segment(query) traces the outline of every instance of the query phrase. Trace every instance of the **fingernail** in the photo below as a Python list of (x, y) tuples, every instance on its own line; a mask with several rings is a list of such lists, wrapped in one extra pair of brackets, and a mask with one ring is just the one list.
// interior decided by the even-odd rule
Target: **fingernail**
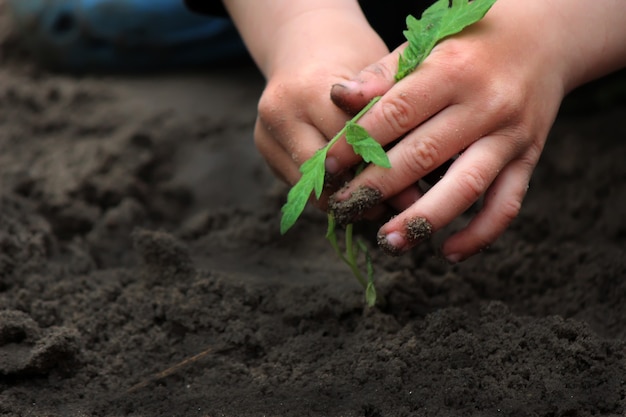
[(457, 253), (453, 253), (453, 254), (446, 255), (445, 258), (449, 263), (454, 264), (458, 263), (463, 260), (463, 256), (461, 254)]
[(355, 115), (361, 108), (360, 103), (354, 103), (354, 96), (353, 92), (357, 91), (358, 83), (351, 81), (346, 81), (332, 86), (330, 94), (331, 100), (338, 107), (350, 115)]
[(343, 81), (340, 83), (335, 84), (331, 87), (334, 88), (349, 90), (354, 90), (358, 88), (359, 84), (357, 81), (351, 80), (347, 80), (349, 81)]
[(432, 233), (432, 225), (425, 218), (417, 217), (406, 221), (405, 226), (406, 235), (404, 235), (396, 231), (386, 234), (379, 232), (378, 239), (377, 238), (379, 247), (388, 254), (394, 256), (398, 256), (408, 249), (425, 240), (429, 239)]
[(405, 239), (399, 232), (395, 231), (388, 234), (379, 233), (377, 240), (378, 245), (383, 251), (389, 255), (393, 256), (397, 256), (401, 255), (404, 251), (407, 243)]
[(335, 174), (339, 173), (339, 172), (341, 168), (337, 159), (337, 158), (331, 156), (331, 157), (326, 158), (325, 162), (325, 166), (326, 172), (327, 172), (332, 175)]

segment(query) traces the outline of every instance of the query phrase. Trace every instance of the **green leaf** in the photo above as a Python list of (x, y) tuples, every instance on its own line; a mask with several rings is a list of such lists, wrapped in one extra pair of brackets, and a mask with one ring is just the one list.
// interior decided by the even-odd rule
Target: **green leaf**
[[(281, 209), (282, 213), (280, 229), (282, 234), (286, 233), (295, 223), (303, 211), (309, 199), (312, 192), (315, 192), (315, 196), (319, 199), (323, 190), (325, 175), (325, 161), (328, 150), (345, 134), (346, 128), (345, 125), (328, 143), (324, 148), (320, 149), (308, 160), (299, 168), (302, 176), (289, 192), (287, 197), (287, 201)], [(361, 117), (380, 99), (380, 96), (374, 98), (350, 121), (346, 125), (351, 122), (355, 123)]]
[(319, 199), (323, 190), (325, 171), (325, 161), (327, 150), (326, 147), (319, 150), (309, 159), (305, 163), (301, 165), (300, 169), (302, 176), (299, 180), (290, 190), (287, 197), (287, 201), (281, 209), (282, 213), (280, 229), (282, 234), (286, 233), (295, 223), (303, 211), (312, 193)]
[(361, 156), (365, 162), (372, 163), (387, 168), (391, 168), (391, 165), (386, 153), (380, 144), (373, 138), (369, 134), (366, 129), (352, 121), (349, 121), (346, 125), (346, 142), (351, 145), (355, 153)]
[(452, 0), (451, 6), (449, 0), (439, 0), (425, 10), (419, 20), (410, 15), (406, 18), (407, 30), (403, 32), (409, 44), (400, 57), (397, 73), (395, 77), (397, 81), (403, 78), (414, 70), (430, 53), (437, 43), (447, 37), (460, 32), (465, 28), (480, 20), (494, 4), (496, 0)]
[(308, 201), (310, 195), (313, 190), (314, 186), (312, 181), (304, 175), (290, 190), (287, 197), (287, 201), (281, 209), (282, 213), (280, 228), (281, 234), (285, 234), (295, 223), (304, 209)]
[(300, 171), (309, 178), (313, 183), (313, 189), (315, 192), (315, 196), (319, 199), (323, 190), (325, 174), (325, 161), (328, 148), (321, 148), (311, 158), (304, 162), (300, 168)]

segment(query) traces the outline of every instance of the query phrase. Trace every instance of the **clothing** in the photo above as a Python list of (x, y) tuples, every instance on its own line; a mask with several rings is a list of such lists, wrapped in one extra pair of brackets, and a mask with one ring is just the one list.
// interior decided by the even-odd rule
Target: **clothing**
[(77, 72), (106, 71), (142, 71), (215, 65), (248, 56), (245, 47), (231, 20), (224, 16), (203, 16), (188, 10), (181, 0), (0, 0), (6, 3), (13, 32), (20, 43), (38, 63), (46, 67), (57, 70)]
[[(411, 14), (416, 17), (419, 17), (425, 8), (432, 4), (432, 0), (421, 0), (417, 1), (397, 0), (384, 2), (380, 0), (360, 0), (359, 3), (370, 24), (386, 43), (390, 49), (394, 49), (405, 41), (403, 31), (406, 27), (405, 21), (407, 15)], [(191, 10), (197, 13), (215, 16), (227, 16), (227, 12), (221, 1), (211, 0), (183, 0), (187, 7)]]

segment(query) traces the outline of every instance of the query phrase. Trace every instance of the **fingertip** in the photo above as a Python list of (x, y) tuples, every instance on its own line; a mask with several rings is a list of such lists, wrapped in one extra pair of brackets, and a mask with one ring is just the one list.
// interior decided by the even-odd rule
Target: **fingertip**
[(337, 158), (333, 156), (328, 156), (325, 161), (325, 169), (328, 174), (333, 176), (338, 174), (341, 170), (342, 168)]
[(378, 245), (387, 255), (394, 256), (399, 256), (406, 251), (407, 242), (403, 235), (397, 231), (393, 231), (389, 233), (386, 233), (381, 230), (377, 236), (377, 241)]
[(335, 84), (331, 87), (330, 98), (333, 103), (342, 110), (351, 115), (357, 114), (360, 109), (364, 107), (367, 103), (362, 96), (357, 93), (359, 84), (354, 81), (346, 81), (344, 82)]
[(413, 247), (429, 239), (433, 232), (433, 227), (431, 223), (423, 217), (415, 217), (404, 221), (402, 229), (396, 229), (388, 223), (380, 229), (377, 238), (377, 242), (380, 248), (386, 253), (393, 256), (398, 256), (406, 252)]
[(375, 97), (383, 95), (392, 88), (395, 83), (395, 64), (389, 61), (393, 57), (388, 57), (361, 70), (353, 79), (343, 81), (332, 86), (330, 94), (332, 102), (343, 110), (350, 114), (355, 114), (368, 104)]
[[(459, 263), (473, 256), (491, 245), (498, 236), (484, 235), (476, 231), (476, 219), (474, 217), (466, 227), (450, 236), (446, 239), (441, 248), (442, 255), (449, 263), (454, 264)], [(478, 224), (480, 227), (480, 218)]]
[(452, 254), (445, 255), (445, 259), (451, 264), (456, 264), (464, 260), (465, 258), (465, 256), (459, 253), (450, 253)]

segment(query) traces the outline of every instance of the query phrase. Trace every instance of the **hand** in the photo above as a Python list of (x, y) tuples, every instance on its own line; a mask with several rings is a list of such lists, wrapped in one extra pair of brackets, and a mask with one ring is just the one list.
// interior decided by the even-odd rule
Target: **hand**
[[(380, 38), (373, 30), (360, 12), (339, 13), (322, 10), (301, 15), (285, 24), (282, 30), (281, 43), (273, 51), (266, 72), (268, 82), (260, 100), (258, 117), (255, 129), (255, 144), (275, 173), (289, 184), (294, 184), (300, 177), (299, 166), (309, 158), (342, 128), (349, 115), (333, 104), (329, 96), (330, 86), (347, 80), (360, 69), (380, 59), (390, 52)], [(304, 43), (303, 37), (309, 41)], [(319, 22), (324, 22), (321, 28)]]
[[(532, 3), (500, 0), (482, 21), (462, 33), (439, 44), (419, 69), (396, 84), (394, 78), (399, 51), (394, 52), (361, 72), (354, 80), (334, 87), (331, 94), (335, 102), (345, 108), (361, 108), (372, 98), (382, 94), (381, 100), (358, 122), (381, 144), (388, 145), (401, 138), (388, 152), (392, 169), (370, 166), (332, 197), (331, 208), (339, 218), (350, 220), (369, 208), (392, 199), (401, 212), (380, 228), (379, 241), (382, 248), (393, 254), (402, 253), (448, 224), (484, 196), (482, 208), (466, 227), (446, 240), (441, 251), (451, 263), (461, 261), (492, 243), (518, 214), (532, 174), (569, 82), (570, 45), (557, 35), (561, 29), (545, 16), (546, 8), (539, 2)], [(329, 167), (336, 167), (337, 172), (359, 161), (345, 142), (339, 142), (329, 153)], [(444, 163), (459, 155), (441, 180), (423, 195), (415, 191), (413, 184)]]
[[(348, 216), (360, 215), (351, 207), (366, 208), (385, 200), (402, 212), (380, 229), (380, 244), (392, 254), (405, 251), (432, 232), (445, 226), (484, 195), (484, 206), (465, 229), (447, 239), (442, 250), (450, 261), (460, 261), (496, 240), (519, 211), (528, 183), (564, 94), (583, 83), (626, 65), (626, 1), (589, 2), (582, 0), (498, 0), (484, 19), (458, 36), (442, 42), (416, 72), (394, 85), (393, 77), (399, 51), (389, 55), (381, 39), (370, 29), (355, 0), (268, 0), (262, 1), (224, 0), (250, 52), (269, 82), (260, 101), (255, 143), (276, 173), (292, 185), (301, 176), (297, 168), (342, 127), (349, 113), (364, 107), (374, 96), (385, 95), (360, 122), (384, 146), (398, 141), (390, 151), (391, 170), (370, 167), (334, 196), (334, 209)], [(339, 176), (359, 160), (345, 143), (340, 142), (330, 151), (326, 169)], [(412, 184), (454, 156), (460, 155), (439, 182), (423, 196)], [(352, 82), (347, 81), (354, 73), (375, 61)], [(361, 207), (357, 204), (359, 195), (367, 197), (368, 204)], [(336, 108), (325, 94), (333, 84), (332, 95)]]

